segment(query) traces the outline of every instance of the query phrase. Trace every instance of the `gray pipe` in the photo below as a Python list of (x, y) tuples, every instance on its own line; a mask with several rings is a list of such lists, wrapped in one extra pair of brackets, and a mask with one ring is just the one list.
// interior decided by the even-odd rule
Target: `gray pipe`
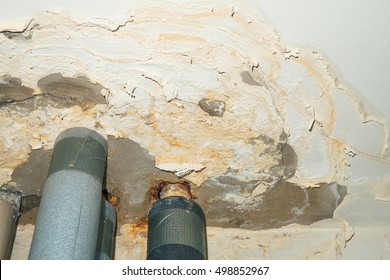
[(110, 260), (114, 259), (114, 251), (116, 223), (116, 213), (114, 208), (107, 200), (103, 198), (102, 201), (100, 224), (97, 244), (96, 255), (96, 260)]
[(191, 199), (191, 195), (188, 184), (178, 183), (167, 183), (163, 182), (164, 184), (160, 192), (160, 199), (149, 208), (148, 218), (147, 260), (203, 260), (207, 259), (207, 250), (206, 229), (205, 216), (200, 206)]
[(102, 190), (102, 183), (105, 170), (107, 151), (107, 145), (105, 140), (100, 134), (85, 128), (71, 128), (63, 132), (57, 137), (54, 147), (48, 175), (43, 192), (29, 255), (29, 259), (94, 259), (95, 257), (99, 225)]
[(15, 193), (1, 188), (0, 193), (0, 259), (2, 260), (9, 259), (12, 252), (13, 242), (16, 230), (16, 224), (19, 214), (20, 205), (21, 201), (21, 197), (19, 193)]

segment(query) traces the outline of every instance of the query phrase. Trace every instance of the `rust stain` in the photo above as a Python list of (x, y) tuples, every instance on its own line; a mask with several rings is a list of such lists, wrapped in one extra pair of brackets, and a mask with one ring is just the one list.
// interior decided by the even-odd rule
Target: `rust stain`
[(161, 189), (160, 182), (162, 182), (163, 181), (159, 181), (157, 182), (151, 186), (146, 194), (146, 198), (145, 201), (148, 201), (150, 204), (151, 205), (159, 199), (159, 194)]
[(99, 128), (104, 128), (104, 126), (98, 121), (97, 120), (94, 124), (94, 128), (98, 129)]
[(151, 205), (157, 201), (160, 197), (161, 192), (163, 188), (169, 185), (179, 185), (183, 187), (188, 193), (189, 191), (190, 197), (191, 199), (195, 199), (197, 198), (194, 194), (190, 186), (190, 182), (184, 181), (170, 182), (162, 180), (158, 180), (160, 181), (157, 181), (151, 186), (146, 194), (146, 198), (145, 201), (148, 201)]
[(192, 199), (193, 197), (189, 183), (185, 181), (183, 182), (168, 182), (164, 181), (159, 183), (160, 190), (159, 195), (160, 199), (162, 199), (166, 197), (178, 196), (183, 197), (187, 199)]
[(131, 225), (131, 226), (127, 233), (133, 236), (142, 235), (146, 235), (147, 233), (148, 224), (147, 223), (147, 216), (143, 217), (135, 224)]
[(156, 133), (157, 134), (161, 135), (162, 138), (169, 142), (172, 146), (179, 147), (183, 147), (189, 149), (191, 149), (191, 146), (185, 144), (180, 142), (175, 138), (169, 135), (165, 132), (160, 130), (159, 125), (158, 123), (153, 123), (150, 125)]
[(177, 140), (176, 139), (171, 137), (167, 137), (167, 139), (172, 146), (174, 146), (188, 148), (188, 149), (191, 148), (191, 147), (183, 143), (181, 143)]
[(111, 194), (108, 194), (107, 197), (108, 201), (114, 206), (117, 206), (115, 205), (119, 204), (119, 198)]

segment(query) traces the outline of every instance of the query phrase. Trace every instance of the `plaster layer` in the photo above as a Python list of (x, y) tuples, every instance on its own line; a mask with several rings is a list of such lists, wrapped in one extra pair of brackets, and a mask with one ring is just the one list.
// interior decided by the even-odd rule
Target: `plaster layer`
[[(17, 168), (26, 163), (32, 150), (51, 149), (58, 134), (65, 129), (74, 126), (83, 126), (94, 129), (106, 137), (131, 139), (154, 157), (156, 167), (173, 175), (191, 181), (195, 188), (227, 176), (233, 181), (250, 187), (237, 194), (234, 190), (223, 196), (238, 209), (244, 209), (261, 199), (264, 193), (271, 192), (280, 181), (302, 188), (342, 185), (348, 186), (348, 194), (335, 212), (333, 247), (342, 248), (349, 237), (345, 224), (358, 227), (389, 227), (388, 183), (389, 175), (389, 122), (374, 110), (368, 110), (362, 98), (345, 88), (321, 54), (313, 49), (296, 48), (282, 41), (275, 29), (264, 21), (258, 9), (251, 6), (251, 1), (227, 4), (223, 1), (209, 2), (199, 1), (183, 4), (179, 0), (161, 4), (150, 1), (136, 1), (128, 8), (124, 20), (113, 17), (96, 18), (73, 13), (48, 10), (34, 14), (29, 20), (0, 27), (0, 130), (0, 184), (25, 191), (28, 187), (12, 179)], [(281, 147), (288, 149), (290, 156), (284, 157)], [(329, 256), (339, 256), (339, 249), (332, 251)], [(338, 240), (340, 230), (344, 237)], [(326, 246), (319, 251), (327, 252)]]
[[(67, 108), (37, 106), (28, 113), (16, 104), (26, 101), (14, 99), (3, 100), (16, 106), (11, 109), (7, 106), (1, 109), (3, 131), (1, 144), (3, 153), (1, 184), (9, 181), (12, 169), (24, 162), (30, 148), (51, 148), (56, 135), (65, 128), (76, 125), (94, 128), (103, 135), (130, 138), (139, 143), (156, 158), (156, 164), (165, 170), (188, 174), (188, 179), (199, 185), (207, 178), (223, 173), (229, 168), (240, 170), (238, 178), (244, 180), (256, 179), (258, 173), (276, 164), (269, 158), (252, 156), (267, 147), (250, 145), (249, 140), (263, 134), (277, 140), (284, 131), (288, 136), (288, 142), (298, 155), (298, 164), (293, 181), (304, 186), (312, 186), (323, 182), (342, 181), (348, 171), (345, 165), (344, 142), (333, 135), (336, 114), (333, 94), (337, 91), (337, 84), (328, 71), (329, 66), (318, 53), (307, 50), (295, 50), (283, 44), (273, 28), (262, 22), (260, 16), (253, 11), (233, 7), (200, 2), (195, 6), (184, 7), (171, 4), (161, 7), (157, 4), (133, 7), (124, 23), (114, 26), (99, 23), (78, 21), (69, 14), (45, 12), (35, 15), (19, 33), (2, 32), (0, 48), (3, 77), (16, 77), (22, 81), (22, 86), (34, 90), (33, 99), (48, 93), (52, 96), (63, 93), (60, 88), (68, 79), (88, 79), (92, 85), (101, 85), (100, 93), (107, 102), (96, 101), (91, 103), (69, 102)], [(223, 116), (210, 115), (200, 105), (206, 99), (223, 104)], [(62, 81), (46, 86), (54, 74), (63, 77)], [(170, 12), (174, 5), (177, 12), (172, 16)], [(78, 86), (88, 94), (87, 88)]]

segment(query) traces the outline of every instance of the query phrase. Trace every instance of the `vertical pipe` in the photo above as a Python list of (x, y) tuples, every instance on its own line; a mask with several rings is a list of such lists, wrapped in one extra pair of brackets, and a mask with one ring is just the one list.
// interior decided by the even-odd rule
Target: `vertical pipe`
[(16, 229), (16, 224), (19, 213), (20, 205), (21, 201), (21, 197), (19, 193), (15, 193), (7, 190), (2, 189), (0, 192), (0, 259), (2, 260), (9, 259), (11, 255), (12, 251), (14, 237)]
[(160, 198), (157, 202), (153, 204), (148, 213), (148, 227), (147, 260), (203, 260), (207, 259), (207, 249), (205, 216), (199, 205), (192, 200), (189, 185), (181, 183), (165, 183), (161, 189), (160, 194)]
[(57, 138), (54, 147), (47, 179), (44, 187), (35, 229), (28, 259), (94, 259), (95, 257), (99, 224), (102, 193), (102, 183), (105, 170), (107, 151), (107, 145), (105, 140), (100, 134), (85, 128), (72, 128), (62, 132)]
[(96, 252), (96, 260), (110, 260), (114, 259), (114, 248), (115, 242), (114, 242), (116, 226), (116, 213), (114, 208), (107, 200), (103, 198), (102, 201), (101, 213), (99, 231)]

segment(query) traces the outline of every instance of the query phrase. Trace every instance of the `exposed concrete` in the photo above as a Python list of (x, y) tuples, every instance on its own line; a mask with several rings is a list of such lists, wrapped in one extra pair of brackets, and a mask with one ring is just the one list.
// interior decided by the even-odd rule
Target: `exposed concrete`
[(33, 96), (34, 89), (22, 85), (21, 79), (8, 76), (4, 76), (0, 78), (0, 105), (4, 105), (10, 103), (15, 103), (16, 106), (30, 110), (36, 110), (43, 106), (48, 106), (50, 105), (59, 108), (71, 107), (77, 105), (83, 108), (93, 107), (97, 104), (106, 104), (106, 101), (101, 94), (102, 86), (96, 83), (92, 83), (88, 78), (81, 76), (74, 78), (63, 77), (61, 74), (57, 73), (46, 76), (40, 79), (37, 83), (41, 94), (37, 93)]
[(206, 181), (196, 193), (199, 199), (198, 202), (204, 210), (207, 217), (208, 225), (213, 226), (233, 228), (260, 229), (277, 228), (294, 223), (305, 225), (309, 225), (315, 222), (333, 217), (333, 212), (342, 201), (346, 194), (346, 187), (335, 184), (324, 184), (320, 187), (303, 189), (296, 185), (282, 181), (278, 183), (273, 187), (269, 187), (260, 195), (252, 197), (254, 186), (244, 182), (238, 182), (233, 178), (222, 177)]
[(77, 105), (83, 108), (89, 107), (93, 107), (97, 104), (106, 104), (106, 101), (101, 94), (102, 86), (96, 83), (91, 83), (89, 79), (81, 76), (74, 78), (63, 77), (62, 75), (57, 73), (58, 74), (52, 74), (42, 78), (38, 82), (38, 86), (43, 94), (53, 101), (57, 109), (58, 108), (71, 107)]
[(250, 85), (262, 86), (263, 84), (259, 82), (254, 80), (254, 79), (249, 71), (245, 71), (241, 73), (242, 81), (247, 84)]
[(149, 193), (150, 189), (157, 184), (160, 180), (171, 181), (175, 181), (179, 179), (172, 173), (159, 170), (155, 165), (154, 159), (140, 145), (129, 139), (116, 139), (113, 137), (108, 137), (108, 144), (109, 150), (107, 168), (106, 187), (108, 192), (118, 198), (115, 202), (114, 206), (118, 213), (118, 220), (120, 225), (127, 223), (136, 223), (145, 218), (147, 214), (147, 211), (151, 204)]
[(211, 100), (204, 98), (200, 100), (198, 104), (200, 108), (211, 116), (214, 116), (223, 117), (223, 115), (225, 111), (225, 102), (217, 100)]
[(37, 150), (32, 150), (26, 162), (15, 169), (12, 178), (13, 188), (20, 191), (24, 197), (33, 196), (41, 196), (48, 172), (52, 153), (52, 150), (39, 149)]
[[(273, 156), (278, 160), (268, 173), (257, 180), (241, 181), (237, 176), (238, 171), (232, 170), (214, 178), (210, 178), (202, 184), (200, 188), (192, 183), (194, 196), (206, 213), (208, 225), (220, 227), (243, 228), (255, 230), (259, 229), (276, 228), (293, 223), (308, 225), (321, 220), (333, 217), (333, 213), (337, 206), (341, 203), (347, 192), (345, 187), (335, 183), (329, 184), (322, 184), (316, 188), (303, 189), (296, 185), (285, 181), (294, 175), (296, 164), (296, 156), (293, 149), (287, 143), (278, 143), (264, 134), (250, 140), (254, 146), (258, 141), (271, 146), (265, 148), (262, 155)], [(164, 172), (157, 168), (153, 157), (137, 143), (128, 139), (117, 139), (109, 136), (108, 141), (109, 152), (105, 185), (109, 195), (115, 197), (112, 201), (118, 213), (119, 227), (125, 224), (134, 224), (146, 218), (146, 214), (153, 201), (153, 188), (161, 181), (170, 181), (175, 182), (180, 179), (170, 172)], [(25, 197), (21, 211), (27, 215), (21, 221), (21, 225), (30, 222), (34, 223), (34, 214), (39, 203), (39, 199), (47, 175), (47, 171), (50, 160), (51, 150), (40, 149), (32, 152), (27, 162), (14, 171), (13, 182), (17, 189), (23, 192)], [(266, 186), (262, 193), (258, 191), (259, 185)]]
[(0, 77), (0, 106), (1, 106), (8, 103), (12, 103), (12, 102), (25, 100), (32, 97), (34, 90), (25, 86), (22, 85), (21, 79), (8, 76), (4, 76)]

